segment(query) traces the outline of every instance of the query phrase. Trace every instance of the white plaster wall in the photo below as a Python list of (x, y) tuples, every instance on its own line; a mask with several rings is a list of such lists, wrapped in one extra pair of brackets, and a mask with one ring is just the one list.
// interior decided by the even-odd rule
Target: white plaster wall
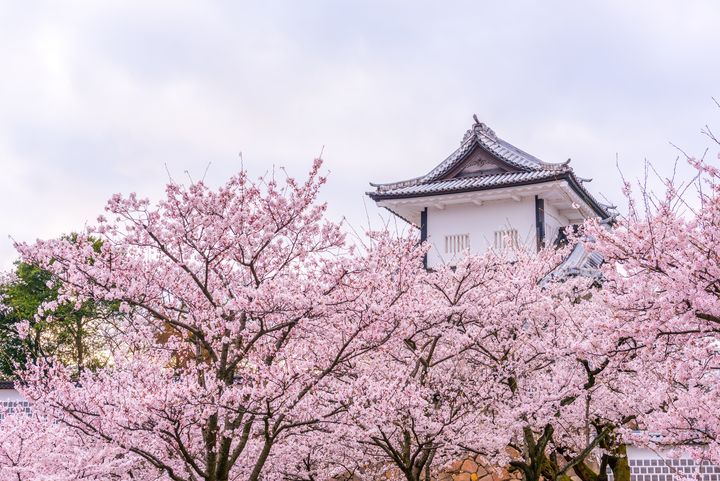
[(485, 252), (488, 248), (492, 247), (494, 242), (494, 233), (499, 230), (514, 228), (518, 231), (519, 242), (531, 249), (535, 249), (536, 244), (535, 235), (535, 204), (534, 198), (524, 198), (518, 201), (511, 200), (487, 201), (479, 206), (471, 203), (446, 205), (444, 209), (439, 209), (435, 207), (428, 207), (427, 239), (432, 245), (428, 255), (428, 267), (444, 263), (453, 264), (458, 260), (445, 253), (444, 239), (446, 235), (469, 234), (470, 238), (470, 252), (474, 254)]
[(22, 401), (26, 400), (19, 394), (19, 392), (13, 389), (0, 389), (0, 402), (7, 401)]
[(569, 220), (565, 216), (561, 215), (557, 209), (546, 201), (545, 204), (545, 245), (553, 245), (559, 231), (559, 228), (564, 227), (570, 224)]
[(31, 410), (30, 404), (14, 389), (0, 389), (0, 420), (4, 418), (7, 413), (24, 413), (29, 414)]
[(660, 459), (663, 457), (655, 451), (645, 448), (632, 446), (628, 446), (627, 451), (628, 459)]

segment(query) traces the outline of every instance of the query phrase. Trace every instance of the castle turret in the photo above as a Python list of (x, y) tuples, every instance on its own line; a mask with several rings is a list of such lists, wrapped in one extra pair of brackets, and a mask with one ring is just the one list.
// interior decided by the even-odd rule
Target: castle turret
[[(441, 263), (454, 264), (464, 252), (481, 253), (489, 249), (504, 250), (517, 246), (534, 249), (556, 242), (563, 234), (563, 228), (576, 224), (593, 217), (607, 219), (611, 217), (609, 207), (597, 201), (583, 185), (589, 181), (576, 176), (568, 161), (556, 163), (545, 162), (498, 137), (492, 129), (475, 118), (475, 122), (465, 134), (459, 148), (425, 175), (403, 181), (381, 184), (371, 184), (376, 190), (367, 193), (376, 203), (420, 229), (421, 239), (431, 243), (425, 264), (430, 268)], [(598, 262), (581, 251), (575, 252), (571, 269)]]

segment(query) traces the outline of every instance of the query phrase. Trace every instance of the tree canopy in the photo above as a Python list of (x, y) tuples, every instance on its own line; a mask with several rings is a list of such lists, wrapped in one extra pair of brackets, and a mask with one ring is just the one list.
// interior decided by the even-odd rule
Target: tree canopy
[[(109, 320), (113, 310), (110, 305), (99, 305), (90, 299), (80, 302), (69, 300), (58, 302), (60, 283), (50, 271), (31, 263), (17, 262), (14, 269), (0, 284), (0, 297), (2, 304), (0, 315), (0, 374), (11, 380), (27, 361), (34, 362), (41, 358), (53, 358), (77, 370), (100, 367), (106, 362), (111, 341)], [(20, 336), (22, 329), (27, 329), (27, 334)]]
[[(33, 415), (24, 420), (8, 415), (0, 427), (19, 441), (0, 444), (0, 473), (31, 481), (53, 474), (55, 479), (212, 481), (280, 479), (307, 480), (401, 478), (411, 481), (434, 478), (465, 452), (480, 456), (526, 481), (567, 480), (572, 474), (584, 481), (605, 481), (609, 468), (617, 481), (629, 481), (626, 445), (669, 446), (720, 461), (717, 444), (718, 259), (715, 247), (720, 236), (720, 195), (715, 168), (695, 163), (713, 188), (701, 194), (703, 209), (689, 221), (672, 209), (678, 191), (670, 182), (665, 202), (645, 217), (630, 215), (611, 228), (592, 221), (585, 226), (587, 247), (605, 255), (602, 288), (592, 279), (548, 280), (547, 275), (573, 246), (532, 253), (517, 251), (508, 257), (491, 252), (431, 271), (422, 268), (426, 245), (385, 232), (371, 232), (362, 248), (347, 243), (341, 225), (327, 221), (316, 195), (324, 181), (317, 160), (305, 182), (267, 177), (252, 181), (244, 170), (216, 190), (202, 183), (167, 185), (165, 199), (155, 205), (134, 195), (112, 197), (97, 224), (74, 236), (17, 246), (38, 293), (10, 313), (33, 317), (15, 325), (18, 342), (31, 352), (37, 331), (43, 349), (44, 320), (101, 319), (104, 309), (112, 309), (113, 344), (109, 361), (87, 370), (89, 349), (69, 354), (59, 348), (30, 357), (21, 373), (21, 392), (34, 402)], [(73, 338), (51, 331), (58, 344)], [(18, 304), (32, 289), (23, 283)], [(66, 448), (57, 447), (57, 439), (68, 439)]]

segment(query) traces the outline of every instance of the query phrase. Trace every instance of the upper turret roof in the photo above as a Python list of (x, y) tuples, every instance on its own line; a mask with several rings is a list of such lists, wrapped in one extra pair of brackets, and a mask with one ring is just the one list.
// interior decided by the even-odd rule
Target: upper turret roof
[(367, 194), (375, 200), (430, 196), (539, 183), (563, 179), (574, 189), (601, 218), (609, 217), (607, 206), (597, 201), (582, 184), (588, 180), (577, 177), (569, 165), (570, 159), (557, 163), (546, 162), (518, 148), (497, 136), (493, 130), (474, 116), (474, 123), (466, 132), (459, 147), (435, 167), (423, 176), (397, 182), (378, 184), (370, 184), (376, 189)]

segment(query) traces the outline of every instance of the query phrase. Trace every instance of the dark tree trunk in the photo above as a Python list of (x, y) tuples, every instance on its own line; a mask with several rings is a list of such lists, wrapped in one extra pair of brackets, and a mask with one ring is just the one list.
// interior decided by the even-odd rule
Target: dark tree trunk
[(617, 449), (609, 464), (613, 474), (614, 481), (630, 481), (631, 479), (630, 469), (627, 456), (627, 449), (626, 445), (620, 445)]

